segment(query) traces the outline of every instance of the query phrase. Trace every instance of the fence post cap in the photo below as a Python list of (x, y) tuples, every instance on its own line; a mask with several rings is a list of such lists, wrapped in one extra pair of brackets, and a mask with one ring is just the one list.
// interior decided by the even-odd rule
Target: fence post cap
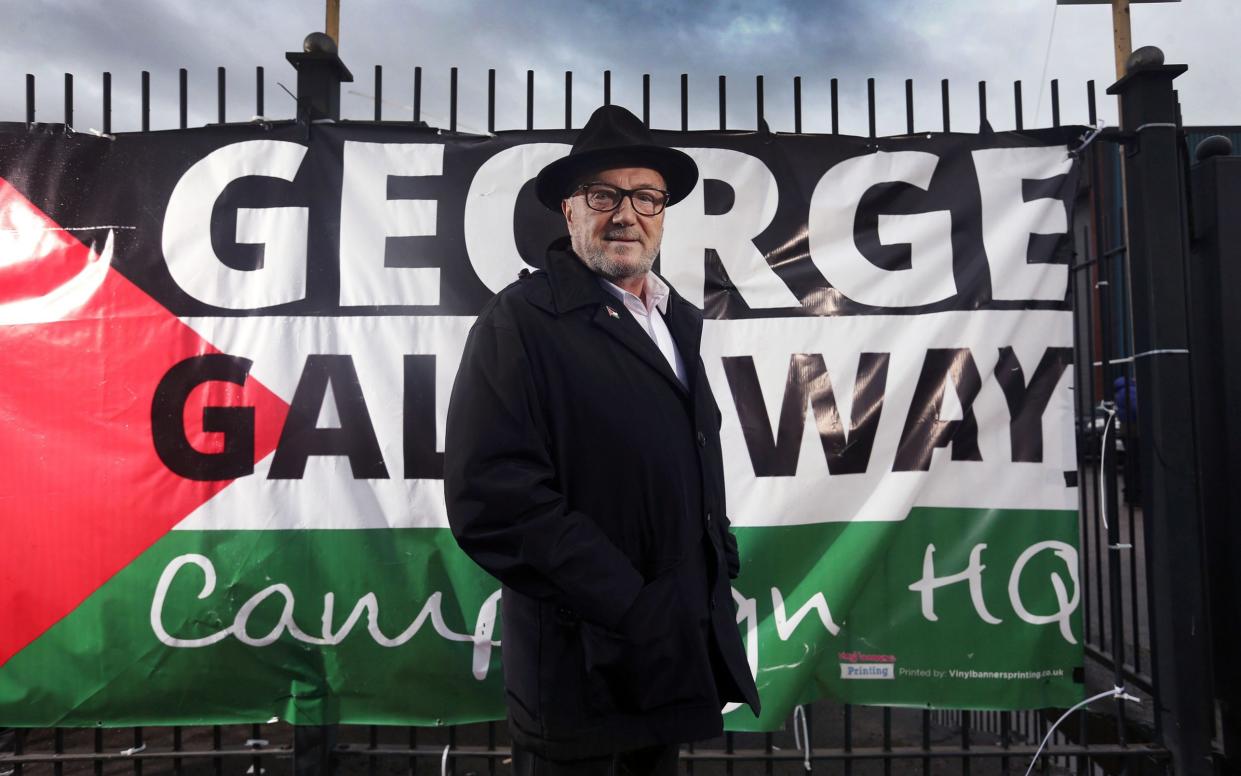
[(1199, 142), (1195, 149), (1195, 159), (1200, 162), (1215, 156), (1228, 156), (1232, 154), (1233, 148), (1231, 139), (1223, 135), (1212, 135)]
[(1152, 46), (1145, 46), (1133, 52), (1127, 60), (1125, 74), (1108, 88), (1105, 92), (1110, 95), (1124, 94), (1134, 88), (1134, 84), (1165, 80), (1169, 82), (1188, 70), (1188, 66), (1181, 64), (1165, 64), (1163, 52), (1159, 48)]
[(1133, 51), (1128, 57), (1126, 61), (1126, 73), (1130, 72), (1139, 67), (1160, 66), (1165, 63), (1165, 56), (1163, 51), (1155, 46), (1143, 46)]
[(338, 53), (337, 43), (330, 36), (323, 32), (312, 32), (306, 36), (303, 42), (303, 51), (306, 53), (329, 54), (334, 55)]

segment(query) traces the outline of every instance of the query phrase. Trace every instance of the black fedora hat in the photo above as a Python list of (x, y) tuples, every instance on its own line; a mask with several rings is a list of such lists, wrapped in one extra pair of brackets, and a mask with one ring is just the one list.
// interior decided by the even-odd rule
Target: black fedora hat
[(537, 176), (536, 189), (538, 199), (548, 208), (559, 212), (561, 202), (583, 175), (610, 168), (628, 166), (649, 168), (658, 171), (666, 181), (670, 204), (681, 200), (692, 191), (698, 180), (698, 169), (693, 159), (683, 152), (655, 144), (649, 129), (631, 112), (618, 106), (610, 105), (596, 109), (580, 133), (569, 154), (545, 166)]

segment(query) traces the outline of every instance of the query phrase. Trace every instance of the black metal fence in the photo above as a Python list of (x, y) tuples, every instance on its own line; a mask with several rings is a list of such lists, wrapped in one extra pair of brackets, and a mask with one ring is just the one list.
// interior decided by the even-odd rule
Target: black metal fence
[[(827, 101), (819, 105), (803, 100), (803, 77), (793, 77), (790, 103), (774, 106), (766, 95), (767, 79), (758, 74), (750, 84), (737, 85), (722, 74), (715, 81), (715, 92), (699, 91), (695, 105), (714, 103), (718, 106), (718, 130), (765, 128), (779, 110), (781, 123), (791, 118), (791, 131), (800, 134), (812, 114), (823, 119), (833, 135), (841, 132), (842, 102), (841, 81), (836, 78), (827, 78)], [(563, 72), (563, 116), (536, 115), (535, 72), (528, 69), (525, 76), (525, 123), (505, 129), (573, 128), (574, 99), (584, 99), (590, 106), (613, 103), (613, 72), (603, 72), (601, 95), (583, 95), (574, 85), (574, 71)], [(385, 70), (376, 64), (368, 93), (352, 92), (372, 102), (374, 121), (424, 121), (424, 68), (413, 67), (412, 91), (395, 101), (385, 96)], [(1019, 130), (1026, 128), (1026, 99), (1022, 80), (1011, 83), (1011, 120), (988, 108), (989, 89), (1006, 88), (983, 81), (955, 87), (977, 93), (977, 123), (963, 127), (958, 120), (957, 131), (974, 131), (984, 123)], [(951, 109), (953, 86), (949, 79), (939, 79), (939, 102), (931, 116), (916, 122), (915, 81), (911, 77), (898, 87), (903, 98), (905, 132), (932, 131), (953, 132)], [(59, 116), (46, 117), (34, 74), (25, 75), (25, 122), (53, 120), (73, 128), (81, 107), (75, 103), (75, 75), (66, 72), (61, 91), (64, 106)], [(266, 69), (256, 66), (253, 79), (254, 114), (242, 122), (293, 119), (295, 110), (268, 113)], [(485, 116), (467, 115), (461, 124), (497, 132), (497, 90), (496, 69), (487, 72)], [(150, 71), (141, 71), (139, 82), (139, 125), (142, 132), (173, 127), (151, 127), (152, 79)], [(458, 67), (450, 67), (447, 74), (447, 131), (458, 132), (460, 116)], [(104, 72), (99, 79), (101, 105), (98, 114), (103, 133), (113, 132), (113, 74)], [(186, 68), (177, 71), (177, 129), (190, 127), (190, 77)], [(226, 67), (216, 68), (215, 123), (228, 123), (230, 78)], [(690, 127), (691, 88), (688, 74), (680, 74), (678, 90), (679, 124), (665, 128), (686, 131), (705, 127)], [(865, 80), (867, 135), (877, 137), (880, 84), (874, 77)], [(755, 110), (754, 121), (743, 126), (729, 125), (729, 93), (736, 99), (744, 89), (746, 104), (752, 96)], [(1055, 78), (1048, 83), (1051, 126), (1061, 126), (1060, 82)], [(652, 75), (642, 75), (641, 116), (650, 127), (652, 119)], [(1090, 125), (1097, 121), (1094, 80), (1086, 83), (1085, 105)], [(403, 116), (394, 115), (390, 107), (396, 101), (408, 113)]]
[[(1088, 696), (1120, 686), (1141, 703), (1108, 697), (1073, 713), (1059, 725), (1035, 767), (1041, 772), (1107, 773), (1207, 773), (1221, 764), (1229, 734), (1169, 703), (1160, 694), (1161, 685), (1209, 676), (1210, 663), (1154, 671), (1154, 645), (1168, 602), (1154, 595), (1152, 568), (1194, 561), (1152, 541), (1154, 522), (1175, 517), (1142, 509), (1143, 496), (1164, 485), (1157, 467), (1137, 454), (1155, 433), (1152, 423), (1137, 421), (1134, 386), (1142, 343), (1135, 343), (1134, 305), (1148, 312), (1151, 300), (1133, 299), (1122, 197), (1122, 161), (1130, 170), (1167, 150), (1140, 146), (1141, 132), (1109, 132), (1085, 151), (1083, 184), (1074, 231), (1076, 253), (1071, 273), (1075, 312), (1078, 478), (1081, 515), (1081, 589), (1087, 661), (1082, 679)], [(502, 722), (431, 729), (363, 726), (294, 729), (284, 725), (0, 731), (0, 776), (88, 772), (261, 773), (269, 771), (376, 773), (403, 772), (506, 773), (509, 741)], [(849, 706), (821, 700), (800, 709), (781, 731), (767, 734), (734, 733), (684, 749), (681, 763), (686, 773), (939, 773), (952, 769), (963, 774), (1024, 772), (1060, 711), (947, 711)], [(801, 78), (793, 80), (793, 129), (802, 131), (803, 110), (827, 110), (833, 134), (840, 128), (839, 83), (831, 78), (827, 105), (803, 107)], [(1172, 159), (1174, 175), (1163, 182), (1170, 198), (1185, 200), (1188, 160), (1183, 152)], [(929, 131), (915, 121), (913, 80), (904, 81), (906, 132)], [(951, 131), (950, 82), (941, 81), (938, 131)], [(458, 71), (450, 70), (448, 132), (458, 128)], [(383, 69), (374, 67), (374, 122), (385, 119)], [(410, 121), (422, 121), (422, 68), (414, 69)], [(111, 75), (102, 79), (102, 131), (112, 132)], [(141, 128), (150, 131), (150, 74), (141, 73)], [(488, 73), (486, 128), (496, 131), (495, 70)], [(690, 92), (687, 75), (680, 76), (680, 130), (688, 129)], [(65, 74), (63, 123), (74, 124), (74, 78)], [(535, 128), (534, 72), (527, 72), (525, 128)], [(867, 118), (870, 135), (876, 135), (876, 80), (867, 79)], [(564, 74), (564, 126), (571, 128), (574, 96), (572, 72)], [(187, 72), (179, 71), (179, 127), (188, 126)], [(765, 127), (764, 79), (755, 78), (755, 127)], [(226, 71), (217, 70), (217, 120), (226, 122)], [(1013, 128), (1024, 128), (1022, 83), (1013, 84)], [(719, 128), (727, 129), (728, 82), (718, 77)], [(1050, 81), (1051, 125), (1060, 125), (1060, 84)], [(263, 68), (255, 73), (256, 116), (265, 117)], [(37, 119), (35, 78), (28, 75), (26, 121)], [(1095, 83), (1088, 82), (1083, 95), (1091, 124), (1097, 120)], [(643, 76), (641, 115), (651, 121), (651, 77)], [(1184, 224), (1185, 208), (1161, 215), (1148, 208), (1143, 217)], [(986, 81), (977, 83), (979, 117), (988, 122)], [(1235, 682), (1231, 694), (1195, 698), (1201, 704), (1236, 702)], [(604, 73), (601, 103), (611, 103), (611, 73)], [(1185, 148), (1178, 116), (1168, 131)], [(1155, 89), (1136, 75), (1130, 89)], [(1209, 754), (1214, 734), (1216, 760), (1187, 760)], [(1144, 403), (1163, 400), (1144, 391)], [(1179, 727), (1170, 737), (1168, 719)]]

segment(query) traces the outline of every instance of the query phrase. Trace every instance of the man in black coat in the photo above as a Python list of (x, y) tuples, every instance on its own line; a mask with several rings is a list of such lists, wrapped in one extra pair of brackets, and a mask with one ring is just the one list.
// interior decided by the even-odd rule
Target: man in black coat
[(536, 184), (540, 201), (564, 214), (570, 235), (548, 248), (545, 270), (528, 274), (499, 293), (482, 310), (467, 341), (447, 413), (445, 488), (450, 526), (462, 549), (502, 583), (502, 658), (516, 773), (675, 773), (679, 743), (720, 735), (724, 703), (745, 702), (757, 715), (760, 701), (742, 647), (729, 580), (740, 570), (737, 549), (727, 521), (719, 432), (720, 417), (699, 356), (702, 315), (650, 270), (659, 249), (666, 206), (686, 196), (697, 183), (698, 171), (690, 156), (656, 144), (639, 119), (617, 106), (596, 110), (569, 155), (543, 169)]

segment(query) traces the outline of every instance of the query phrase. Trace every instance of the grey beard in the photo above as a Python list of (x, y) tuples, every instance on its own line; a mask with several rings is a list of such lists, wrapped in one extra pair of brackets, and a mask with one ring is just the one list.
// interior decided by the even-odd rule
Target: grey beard
[[(640, 256), (639, 260), (636, 264), (632, 265), (617, 261), (607, 255), (605, 250), (587, 251), (581, 250), (579, 246), (574, 243), (573, 250), (592, 271), (610, 281), (623, 280), (632, 277), (644, 276), (652, 267), (658, 250)], [(577, 243), (576, 239), (570, 242)]]

